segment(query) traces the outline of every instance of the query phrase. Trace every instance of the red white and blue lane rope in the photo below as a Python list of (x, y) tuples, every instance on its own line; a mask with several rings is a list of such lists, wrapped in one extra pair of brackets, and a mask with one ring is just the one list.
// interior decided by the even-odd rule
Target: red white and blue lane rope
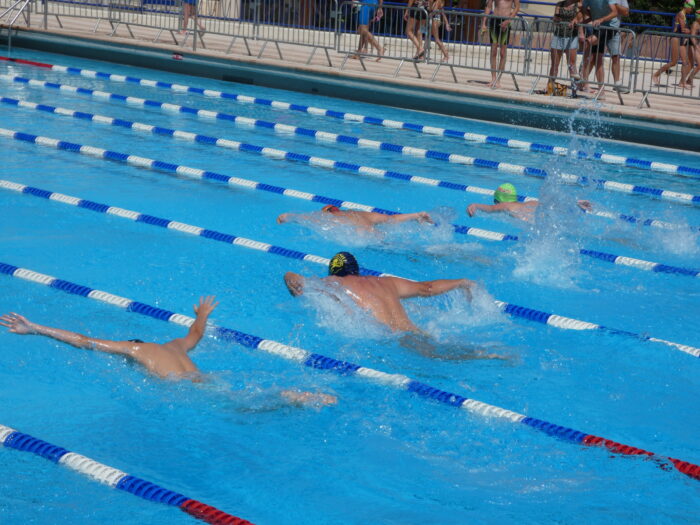
[(646, 169), (659, 172), (700, 178), (700, 169), (597, 152), (591, 155), (583, 151), (573, 150), (563, 147), (467, 132), (373, 117), (296, 104), (189, 86), (91, 70), (5, 57), (0, 57), (0, 60), (46, 68), (62, 73), (119, 82), (133, 83), (144, 86), (203, 95), (208, 97), (228, 99), (241, 103), (262, 105), (278, 109), (295, 111), (352, 122), (356, 122), (432, 135), (463, 139), (470, 142), (490, 144), (534, 152), (566, 156), (571, 155), (580, 159), (597, 160), (610, 164), (614, 164), (634, 168)]
[[(301, 363), (307, 367), (335, 372), (343, 376), (357, 376), (413, 393), (419, 396), (484, 416), (497, 417), (528, 426), (551, 436), (577, 444), (605, 446), (610, 451), (620, 454), (648, 456), (665, 465), (669, 463), (682, 473), (695, 479), (700, 479), (700, 465), (695, 464), (664, 456), (659, 456), (651, 452), (573, 429), (531, 417), (432, 387), (401, 374), (392, 374), (336, 359), (232, 329), (223, 327), (215, 327), (216, 336), (221, 339), (239, 344), (248, 348), (260, 350)], [(194, 322), (193, 318), (143, 303), (36, 272), (0, 262), (0, 273), (45, 285), (72, 294), (97, 300), (123, 308), (127, 311), (134, 312), (161, 320), (189, 327)]]
[[(327, 258), (229, 234), (138, 212), (44, 190), (7, 181), (0, 180), (0, 188), (7, 189), (97, 212), (120, 217), (170, 230), (174, 230), (217, 241), (286, 257), (315, 263), (327, 267), (329, 262)], [(617, 329), (545, 312), (497, 300), (493, 300), (497, 307), (511, 316), (567, 330), (595, 330), (663, 344), (700, 358), (700, 348), (693, 347), (624, 330)], [(385, 276), (393, 275), (370, 269), (361, 268), (362, 275)]]
[[(6, 75), (0, 75), (0, 80), (17, 82), (32, 86), (54, 89), (75, 94), (87, 95), (100, 99), (123, 102), (132, 105), (157, 108), (169, 111), (191, 114), (210, 119), (233, 120), (235, 116), (218, 112), (102, 91), (56, 83)], [(642, 186), (570, 174), (561, 173), (556, 175), (561, 182), (585, 186), (593, 185), (599, 190), (632, 194), (658, 198), (669, 201), (690, 204), (700, 204), (700, 195), (695, 195), (651, 187)], [(512, 174), (530, 175), (542, 178), (548, 177), (546, 170), (484, 159), (479, 159), (436, 152), (440, 154), (462, 159), (467, 164), (482, 168), (493, 169)], [(421, 182), (419, 177), (366, 167), (345, 163), (343, 168), (358, 172), (360, 167), (370, 175), (383, 176), (405, 180), (409, 178), (417, 179), (413, 182)], [(425, 182), (424, 183), (448, 187), (456, 184), (448, 182), (435, 183)], [(398, 145), (387, 144), (387, 150)], [(290, 154), (295, 156), (309, 157), (303, 154)], [(348, 137), (354, 140), (361, 140), (356, 137)], [(293, 160), (303, 160), (301, 157)], [(314, 129), (309, 132), (317, 133)]]
[[(0, 138), (7, 138), (53, 148), (105, 160), (113, 161), (137, 167), (170, 173), (174, 173), (191, 178), (220, 182), (225, 184), (247, 188), (324, 204), (328, 204), (357, 210), (381, 213), (387, 215), (394, 215), (398, 212), (371, 206), (310, 193), (226, 175), (219, 173), (133, 155), (41, 136), (0, 128)], [(496, 241), (509, 241), (518, 240), (517, 236), (460, 225), (452, 224), (454, 231), (458, 233)]]
[(4, 447), (32, 453), (56, 463), (60, 464), (116, 489), (128, 492), (147, 500), (176, 507), (199, 519), (211, 524), (222, 525), (253, 525), (248, 521), (228, 514), (211, 506), (185, 496), (103, 464), (84, 456), (67, 450), (11, 428), (0, 424), (0, 442)]
[[(39, 188), (28, 186), (12, 181), (0, 179), (0, 188), (71, 205), (82, 208), (130, 219), (135, 221), (224, 241), (228, 243), (244, 246), (254, 247), (258, 246), (263, 249), (297, 254), (301, 253), (261, 242), (203, 228), (142, 213), (59, 193)], [(700, 270), (691, 269), (669, 265), (592, 250), (580, 249), (579, 254), (614, 264), (659, 273), (667, 273), (681, 276), (700, 277)], [(329, 264), (329, 259), (302, 253), (306, 257), (314, 258), (316, 262), (325, 265)], [(390, 275), (380, 273), (373, 270), (364, 270), (366, 275)]]
[[(12, 106), (40, 111), (138, 131), (193, 141), (203, 144), (216, 146), (254, 153), (271, 158), (305, 162), (313, 167), (342, 169), (372, 176), (380, 176), (424, 184), (492, 197), (496, 191), (483, 188), (394, 172), (326, 159), (254, 145), (240, 143), (217, 137), (197, 134), (182, 130), (178, 130), (96, 114), (6, 97), (0, 97), (0, 102)], [(678, 225), (653, 219), (643, 219), (629, 215), (587, 209), (587, 214), (605, 218), (671, 230), (688, 228), (692, 231), (700, 231), (700, 227)], [(536, 201), (533, 197), (517, 195), (519, 202)], [(292, 126), (269, 123), (276, 131)], [(246, 118), (236, 117), (246, 121), (261, 122)], [(445, 153), (449, 157), (462, 157)]]

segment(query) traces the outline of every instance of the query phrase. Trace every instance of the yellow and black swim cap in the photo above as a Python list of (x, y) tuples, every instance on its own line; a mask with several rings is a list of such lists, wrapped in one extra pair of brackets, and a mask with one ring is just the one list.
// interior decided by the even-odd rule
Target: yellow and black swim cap
[(329, 267), (329, 275), (339, 276), (341, 277), (349, 275), (359, 275), (359, 266), (354, 256), (348, 252), (339, 252), (330, 260)]

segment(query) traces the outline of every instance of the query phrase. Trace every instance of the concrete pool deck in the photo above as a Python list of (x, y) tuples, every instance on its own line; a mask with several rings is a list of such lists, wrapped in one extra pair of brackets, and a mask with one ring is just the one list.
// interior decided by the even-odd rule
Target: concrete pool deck
[[(616, 94), (608, 90), (606, 101), (596, 105), (591, 100), (558, 98), (526, 93), (533, 79), (519, 78), (522, 91), (516, 91), (510, 77), (503, 75), (503, 90), (488, 89), (489, 71), (456, 70), (458, 80), (456, 84), (448, 67), (442, 67), (432, 82), (435, 65), (417, 64), (423, 78), (418, 78), (412, 62), (406, 62), (397, 76), (393, 76), (399, 63), (394, 60), (364, 60), (365, 71), (357, 60), (348, 60), (343, 70), (339, 69), (345, 55), (330, 51), (331, 67), (323, 51), (319, 50), (309, 59), (313, 48), (279, 43), (281, 58), (274, 44), (248, 39), (251, 56), (240, 38), (227, 54), (232, 38), (213, 34), (204, 34), (205, 47), (192, 52), (190, 35), (184, 46), (173, 43), (154, 42), (155, 29), (132, 26), (133, 39), (123, 27), (116, 32), (124, 36), (108, 36), (111, 29), (106, 22), (95, 30), (95, 20), (63, 17), (61, 29), (55, 21), (47, 29), (21, 29), (12, 35), (12, 46), (96, 59), (235, 82), (283, 89), (442, 114), (559, 131), (569, 131), (572, 115), (576, 114), (576, 129), (580, 133), (614, 139), (691, 151), (700, 151), (700, 101), (660, 95), (649, 95), (651, 107), (636, 108), (642, 97), (641, 92), (623, 95), (625, 105), (621, 105)], [(0, 30), (0, 44), (7, 45), (7, 30)], [(160, 40), (169, 38), (166, 31)]]

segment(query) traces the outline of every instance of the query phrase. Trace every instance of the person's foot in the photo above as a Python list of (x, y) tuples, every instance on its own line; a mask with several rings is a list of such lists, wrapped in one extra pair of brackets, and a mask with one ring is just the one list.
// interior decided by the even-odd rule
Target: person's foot
[(352, 59), (357, 60), (360, 58), (359, 53), (356, 53), (352, 55), (348, 58)]
[(653, 76), (652, 74), (652, 84), (655, 85), (659, 85), (660, 83), (660, 78), (658, 75), (654, 74)]
[(443, 63), (448, 61), (449, 59), (449, 55), (447, 54), (443, 54), (443, 56), (441, 60), (442, 63), (443, 61)]
[(502, 87), (502, 86), (499, 80), (495, 80), (489, 85), (490, 89), (501, 89)]
[(626, 94), (630, 93), (630, 89), (626, 86), (625, 86), (620, 82), (615, 83), (615, 84), (613, 89), (618, 92), (622, 94)]
[(425, 54), (425, 50), (421, 50), (414, 56), (414, 60), (421, 60), (424, 58)]
[(378, 52), (378, 57), (376, 60), (376, 62), (379, 62), (385, 53), (385, 47), (381, 47), (379, 51)]

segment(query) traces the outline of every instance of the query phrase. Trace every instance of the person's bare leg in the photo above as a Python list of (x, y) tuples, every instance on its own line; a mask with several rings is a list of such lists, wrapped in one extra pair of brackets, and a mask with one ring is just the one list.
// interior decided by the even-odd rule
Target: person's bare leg
[(498, 47), (499, 47), (497, 43), (492, 43), (490, 50), (490, 63), (492, 80), (491, 81), (490, 87), (494, 88), (496, 84), (497, 80), (497, 73)]
[(681, 77), (679, 85), (682, 89), (693, 87), (687, 83), (686, 79), (692, 67), (692, 53), (690, 58), (688, 52), (688, 46), (682, 46), (680, 50), (680, 57), (683, 64), (681, 71)]
[(414, 56), (419, 56), (422, 51), (423, 51), (421, 41), (420, 42), (416, 36), (415, 29), (415, 24), (416, 20), (413, 18), (409, 18), (407, 22), (406, 33), (408, 38), (412, 42), (416, 49), (416, 55)]
[(671, 55), (671, 60), (652, 75), (652, 84), (656, 85), (660, 84), (660, 78), (661, 74), (666, 72), (676, 65), (677, 65), (679, 57), (679, 47), (678, 40), (674, 39), (672, 42)]
[(566, 51), (568, 67), (570, 76), (575, 79), (579, 76), (576, 68), (577, 54), (577, 49), (570, 49)]
[(500, 76), (505, 69), (507, 57), (507, 45), (499, 45), (499, 57), (498, 70), (496, 78), (492, 87), (495, 89), (500, 89), (502, 86), (500, 82)]
[(611, 57), (611, 67), (614, 83), (617, 84), (620, 82), (620, 55), (615, 55)]
[(549, 73), (550, 81), (553, 81), (557, 74), (559, 69), (561, 58), (562, 51), (557, 49), (552, 48), (551, 50), (550, 69)]
[(184, 34), (186, 33), (189, 22), (190, 16), (190, 8), (191, 8), (190, 4), (185, 3), (183, 6), (183, 26), (180, 32), (180, 34)]
[(605, 94), (604, 89), (602, 85), (603, 84), (605, 79), (604, 62), (604, 55), (601, 53), (596, 53), (594, 57), (595, 69), (595, 73), (596, 81), (601, 85), (597, 86), (595, 91), (600, 91), (601, 95), (597, 98), (600, 100), (605, 100)]
[(446, 61), (449, 59), (449, 55), (445, 45), (441, 40), (439, 35), (439, 31), (440, 25), (433, 22), (431, 32), (433, 38), (440, 49), (443, 55), (442, 61)]

